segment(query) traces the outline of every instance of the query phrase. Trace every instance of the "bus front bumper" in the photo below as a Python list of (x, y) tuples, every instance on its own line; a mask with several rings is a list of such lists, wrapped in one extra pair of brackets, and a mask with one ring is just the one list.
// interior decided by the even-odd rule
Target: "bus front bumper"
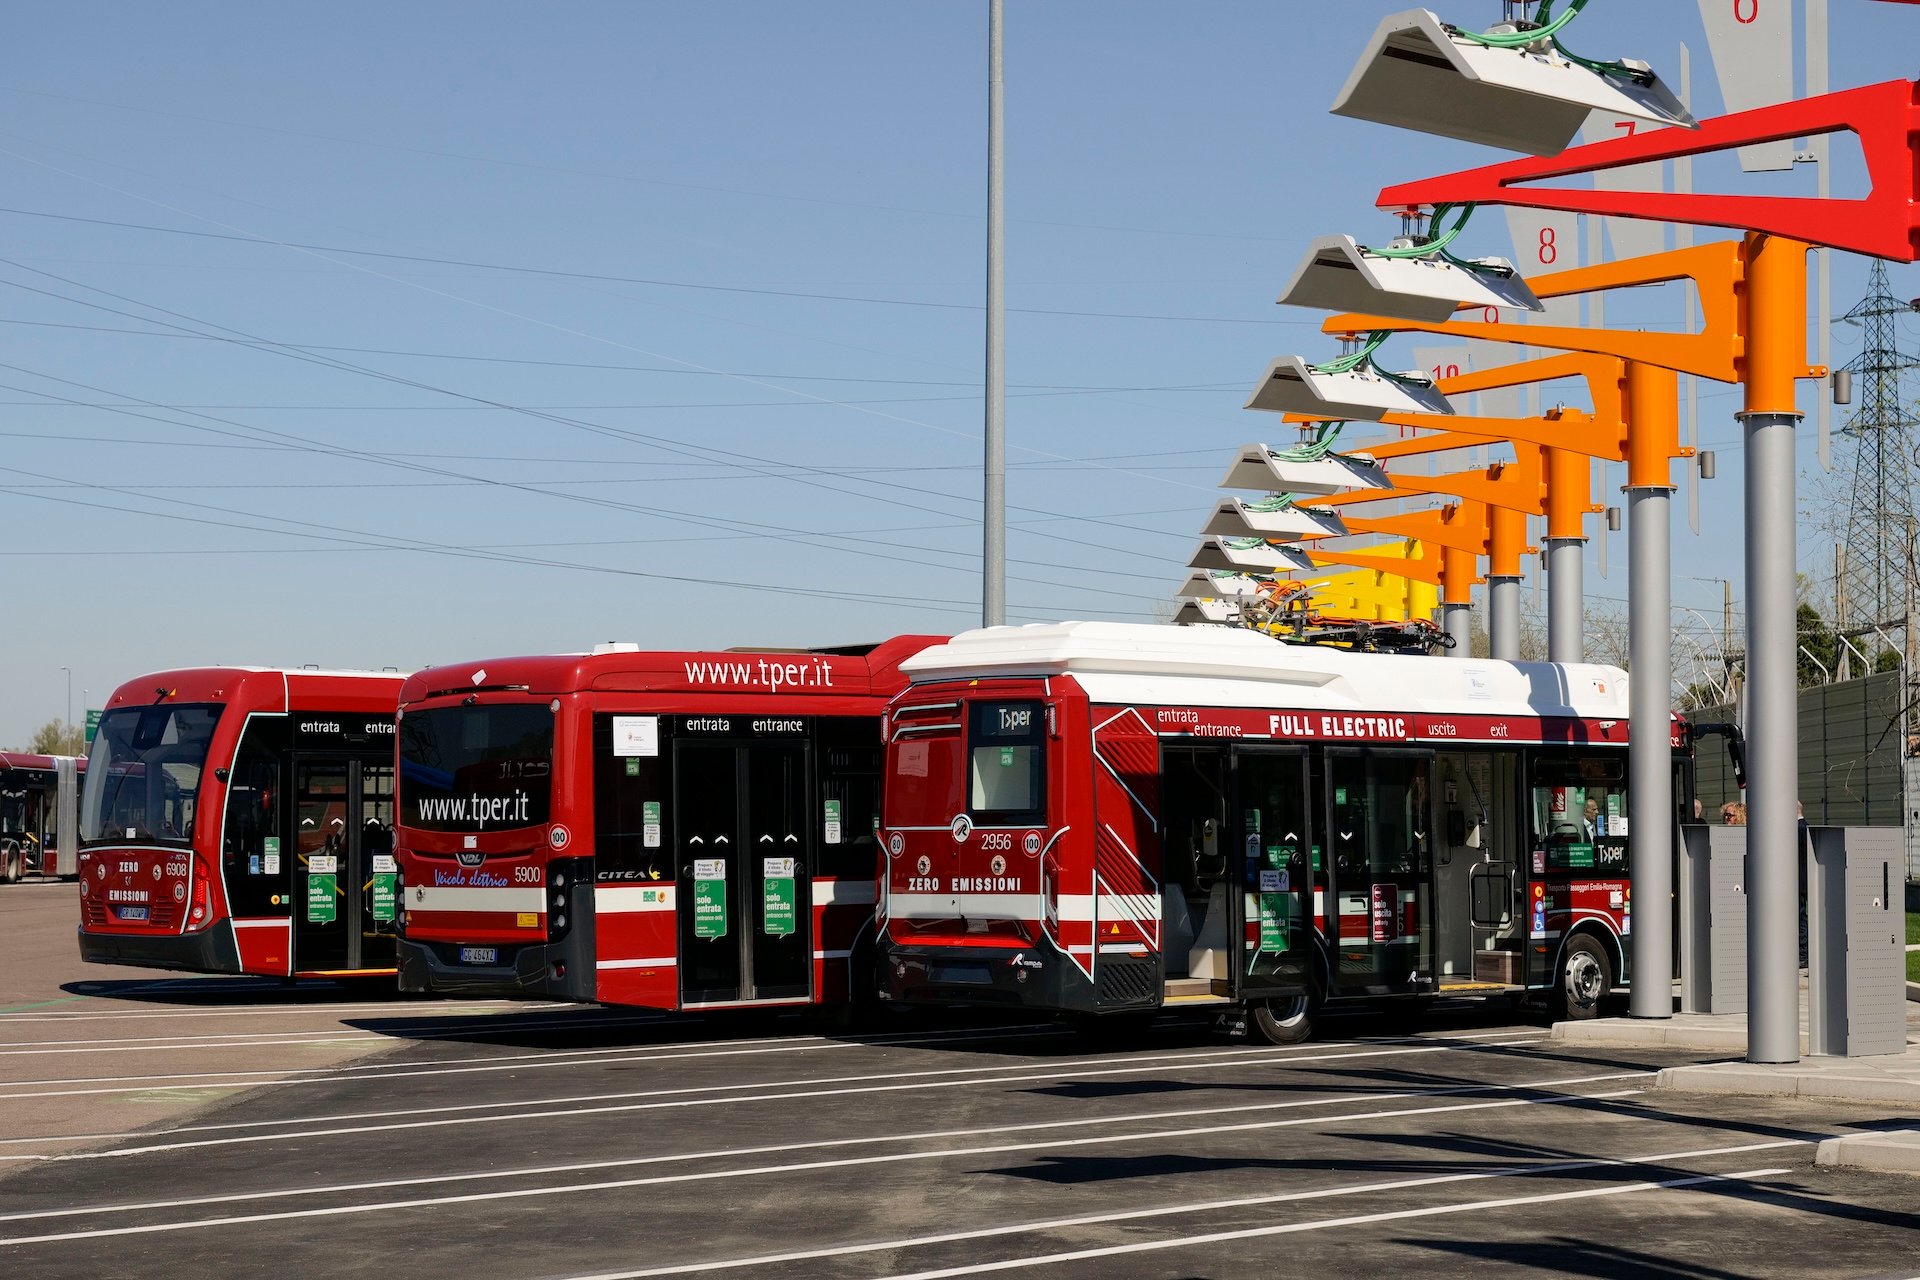
[(462, 950), (472, 950), (457, 943), (429, 942), (404, 939), (397, 943), (398, 987), (402, 992), (462, 996), (529, 999), (593, 1000), (591, 958), (584, 967), (577, 967), (576, 947), (565, 941), (551, 944), (499, 945), (494, 964), (472, 964), (461, 961)]

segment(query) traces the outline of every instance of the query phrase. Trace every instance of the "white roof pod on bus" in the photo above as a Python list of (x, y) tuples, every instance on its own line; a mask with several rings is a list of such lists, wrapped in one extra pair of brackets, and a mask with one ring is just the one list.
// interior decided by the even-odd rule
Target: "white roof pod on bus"
[(1428, 9), (1414, 9), (1384, 17), (1331, 109), (1334, 114), (1536, 155), (1555, 155), (1569, 146), (1592, 111), (1660, 125), (1699, 127), (1693, 115), (1645, 64), (1620, 60), (1620, 74), (1603, 74), (1574, 62), (1553, 47), (1537, 42), (1522, 48), (1494, 48), (1459, 34)]
[(1264, 544), (1243, 548), (1228, 546), (1228, 540), (1218, 537), (1210, 537), (1201, 543), (1189, 561), (1189, 567), (1194, 569), (1263, 574), (1298, 570), (1309, 571), (1316, 567), (1307, 553), (1292, 548)]
[(1347, 535), (1347, 529), (1341, 517), (1333, 511), (1290, 507), (1267, 511), (1236, 498), (1228, 498), (1219, 503), (1202, 528), (1202, 534), (1236, 538), (1257, 538), (1284, 541)]
[(1628, 717), (1628, 675), (1622, 669), (1602, 665), (1523, 663), (1355, 653), (1329, 647), (1287, 644), (1254, 630), (1095, 622), (1066, 622), (970, 630), (907, 659), (900, 669), (916, 683), (955, 678), (1072, 676), (1091, 698), (1104, 704), (1290, 708), (1372, 712), (1401, 710), (1475, 716), (1570, 717), (1625, 723)]
[(1291, 493), (1303, 495), (1331, 495), (1359, 490), (1392, 489), (1392, 480), (1379, 463), (1367, 454), (1340, 455), (1335, 453), (1313, 461), (1292, 460), (1261, 444), (1244, 445), (1220, 483), (1219, 488)]
[(1262, 585), (1260, 578), (1242, 573), (1194, 570), (1174, 593), (1176, 599), (1229, 600), (1256, 597)]
[(1430, 323), (1445, 322), (1462, 306), (1542, 312), (1545, 308), (1508, 260), (1497, 258), (1476, 259), (1471, 266), (1459, 265), (1441, 256), (1390, 257), (1365, 249), (1351, 236), (1335, 235), (1315, 240), (1277, 301), (1281, 305), (1300, 306), (1343, 313), (1356, 312)]
[(1454, 409), (1430, 379), (1413, 372), (1390, 377), (1370, 370), (1326, 373), (1308, 364), (1302, 356), (1294, 355), (1275, 358), (1243, 407), (1250, 409), (1308, 415), (1325, 419), (1378, 421), (1388, 414), (1454, 414)]

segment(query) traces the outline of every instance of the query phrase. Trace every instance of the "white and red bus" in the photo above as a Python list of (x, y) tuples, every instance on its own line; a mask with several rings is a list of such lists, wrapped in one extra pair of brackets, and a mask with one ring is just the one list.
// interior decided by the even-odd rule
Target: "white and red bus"
[(393, 848), (394, 719), (402, 676), (396, 673), (217, 667), (159, 672), (126, 682), (108, 700), (92, 745), (80, 804), (81, 955), (87, 961), (214, 973), (375, 978), (393, 973), (398, 883)]
[(937, 639), (906, 636), (874, 646), (798, 651), (644, 652), (632, 644), (603, 644), (590, 654), (495, 659), (424, 670), (409, 678), (402, 692), (399, 726), (399, 849), (405, 884), (399, 984), (405, 991), (530, 996), (671, 1009), (836, 1003), (873, 995), (872, 938), (883, 714), (887, 699), (906, 685), (898, 663)]
[(17, 883), (28, 875), (71, 878), (77, 871), (77, 805), (79, 780), (84, 777), (85, 761), (80, 758), (0, 751), (0, 883)]
[(1243, 1014), (1270, 1040), (1304, 1039), (1323, 999), (1475, 994), (1545, 995), (1575, 1016), (1589, 1016), (1626, 974), (1632, 899), (1627, 867), (1627, 676), (1617, 668), (1404, 657), (1283, 643), (1250, 630), (1067, 623), (970, 631), (903, 663), (912, 683), (890, 706), (883, 828), (888, 858), (878, 910), (883, 996), (897, 1001), (1002, 1004), (1073, 1015), (1149, 1015), (1166, 1007), (1220, 1005), (1230, 1026)]

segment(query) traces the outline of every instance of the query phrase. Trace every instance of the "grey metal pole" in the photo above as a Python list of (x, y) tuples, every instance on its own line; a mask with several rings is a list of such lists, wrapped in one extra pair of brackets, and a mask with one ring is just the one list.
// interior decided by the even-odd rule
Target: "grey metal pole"
[(1746, 474), (1745, 497), (1745, 540), (1747, 607), (1748, 927), (1749, 1062), (1794, 1063), (1800, 1058), (1799, 996), (1797, 966), (1797, 629), (1795, 583), (1795, 428), (1799, 415), (1792, 413), (1744, 413)]
[(1548, 640), (1549, 660), (1556, 663), (1577, 663), (1584, 660), (1583, 538), (1547, 538), (1546, 543), (1548, 557), (1549, 631)]
[(1003, 104), (1002, 0), (989, 0), (989, 142), (986, 329), (985, 436), (983, 504), (982, 625), (995, 626), (1006, 623), (1006, 517), (1004, 297)]
[(1628, 803), (1633, 917), (1630, 958), (1633, 977), (1630, 1015), (1640, 1018), (1672, 1017), (1672, 908), (1675, 810), (1670, 736), (1671, 648), (1671, 489), (1665, 485), (1629, 488), (1630, 626), (1630, 718)]
[(1444, 632), (1455, 641), (1453, 647), (1445, 651), (1445, 656), (1456, 659), (1467, 659), (1472, 657), (1472, 609), (1470, 604), (1458, 603), (1443, 603), (1442, 608), (1442, 623)]
[(1521, 578), (1511, 576), (1499, 576), (1488, 579), (1490, 657), (1511, 662), (1519, 660), (1521, 631), (1520, 616)]

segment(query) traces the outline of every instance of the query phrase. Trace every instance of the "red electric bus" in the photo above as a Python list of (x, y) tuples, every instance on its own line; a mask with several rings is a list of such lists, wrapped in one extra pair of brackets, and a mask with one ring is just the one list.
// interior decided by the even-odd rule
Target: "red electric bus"
[(393, 973), (398, 875), (393, 852), (394, 719), (401, 674), (222, 667), (160, 672), (128, 681), (108, 701), (92, 744), (80, 806), (81, 955), (87, 961), (195, 971), (301, 977), (373, 977)]
[(17, 883), (27, 875), (73, 877), (77, 869), (77, 814), (78, 782), (84, 775), (85, 761), (74, 757), (0, 752), (0, 882)]
[[(1284, 643), (1250, 630), (1069, 623), (971, 631), (902, 664), (913, 683), (890, 704), (883, 828), (888, 858), (877, 912), (883, 997), (901, 1001), (1006, 1004), (1073, 1015), (1150, 1015), (1166, 1007), (1219, 1005), (1229, 1027), (1245, 1023), (1279, 1044), (1306, 1038), (1321, 1000), (1466, 993), (1546, 996), (1572, 1017), (1589, 1016), (1625, 973), (1632, 918), (1628, 871), (1626, 675), (1617, 668), (1400, 657)], [(1691, 774), (1681, 766), (1675, 794), (1683, 808)]]
[(634, 644), (604, 644), (590, 654), (498, 659), (430, 669), (410, 676), (402, 692), (399, 726), (399, 847), (405, 887), (399, 982), (405, 991), (534, 996), (664, 1009), (837, 1003), (873, 993), (871, 920), (878, 846), (881, 718), (887, 699), (906, 685), (898, 664), (937, 639), (907, 636), (873, 646), (798, 651), (642, 652)]

